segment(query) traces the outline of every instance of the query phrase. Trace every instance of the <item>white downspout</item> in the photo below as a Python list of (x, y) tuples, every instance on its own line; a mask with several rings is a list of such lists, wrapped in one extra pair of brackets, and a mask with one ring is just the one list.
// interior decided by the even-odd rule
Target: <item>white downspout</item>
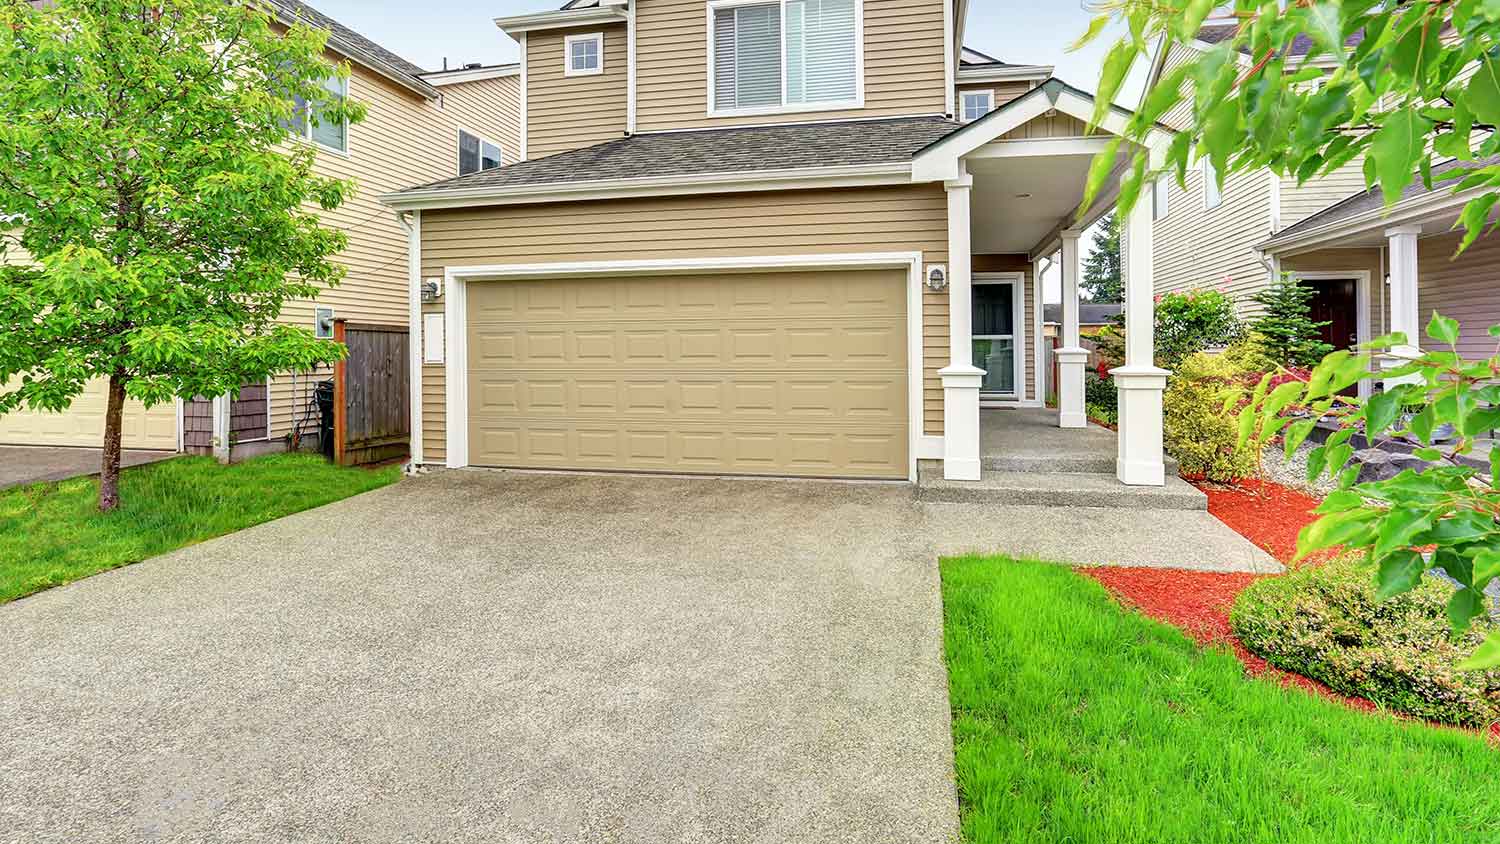
[(416, 467), (424, 463), (423, 438), (422, 377), (423, 371), (421, 277), (421, 210), (397, 213), (398, 220), (407, 233), (408, 242), (409, 308), (409, 365), (410, 413), (409, 417), (411, 458), (409, 466)]

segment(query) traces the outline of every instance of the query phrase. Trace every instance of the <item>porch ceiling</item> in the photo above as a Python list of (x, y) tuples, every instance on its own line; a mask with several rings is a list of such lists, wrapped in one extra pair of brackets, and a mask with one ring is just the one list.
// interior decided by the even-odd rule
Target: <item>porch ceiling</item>
[(1092, 157), (1086, 154), (975, 158), (967, 163), (973, 179), (971, 236), (972, 248), (977, 253), (1027, 253), (1035, 247), (1072, 215), (1081, 202)]

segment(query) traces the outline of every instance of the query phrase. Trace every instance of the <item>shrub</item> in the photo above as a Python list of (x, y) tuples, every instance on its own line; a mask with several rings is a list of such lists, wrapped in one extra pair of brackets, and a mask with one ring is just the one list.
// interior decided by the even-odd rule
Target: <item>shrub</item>
[(1275, 666), (1319, 681), (1342, 693), (1363, 697), (1401, 712), (1444, 723), (1480, 728), (1500, 719), (1500, 670), (1463, 672), (1453, 666), (1476, 649), (1495, 624), (1487, 618), (1475, 622), (1466, 633), (1453, 634), (1446, 609), (1452, 587), (1431, 576), (1409, 592), (1382, 601), (1377, 596), (1374, 567), (1347, 556), (1321, 566), (1302, 568), (1284, 576), (1259, 580), (1240, 594), (1230, 615), (1233, 630), (1246, 646)]
[(1118, 412), (1116, 408), (1105, 407), (1091, 403), (1087, 403), (1085, 408), (1087, 417), (1092, 420), (1113, 426), (1118, 424)]
[(1288, 366), (1313, 366), (1332, 350), (1332, 346), (1322, 341), (1319, 330), (1329, 322), (1314, 322), (1311, 318), (1310, 302), (1314, 294), (1313, 290), (1301, 284), (1295, 276), (1284, 273), (1276, 283), (1262, 290), (1250, 298), (1264, 309), (1250, 324), (1260, 346), (1276, 364)]
[(1086, 405), (1099, 408), (1108, 412), (1111, 418), (1117, 413), (1118, 405), (1118, 390), (1111, 377), (1088, 370), (1085, 374), (1085, 401)]
[(1181, 361), (1170, 378), (1164, 398), (1164, 443), (1167, 452), (1178, 461), (1184, 474), (1219, 481), (1229, 481), (1251, 474), (1256, 462), (1252, 451), (1238, 448), (1238, 427), (1235, 417), (1222, 408), (1226, 397), (1242, 390), (1246, 379), (1253, 381), (1259, 374), (1247, 364), (1248, 357), (1239, 346), (1221, 354), (1196, 353)]
[(1229, 345), (1241, 337), (1243, 329), (1235, 314), (1233, 299), (1227, 294), (1217, 290), (1194, 289), (1165, 294), (1157, 298), (1155, 307), (1156, 361), (1159, 366), (1172, 368), (1188, 356), (1212, 347)]

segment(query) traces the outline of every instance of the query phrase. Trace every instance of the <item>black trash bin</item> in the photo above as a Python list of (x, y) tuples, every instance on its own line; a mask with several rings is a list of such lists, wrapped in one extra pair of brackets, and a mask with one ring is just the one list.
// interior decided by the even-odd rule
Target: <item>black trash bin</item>
[(334, 456), (334, 382), (330, 380), (325, 380), (317, 383), (315, 387), (315, 400), (320, 411), (319, 429), (320, 450), (327, 459), (332, 460)]

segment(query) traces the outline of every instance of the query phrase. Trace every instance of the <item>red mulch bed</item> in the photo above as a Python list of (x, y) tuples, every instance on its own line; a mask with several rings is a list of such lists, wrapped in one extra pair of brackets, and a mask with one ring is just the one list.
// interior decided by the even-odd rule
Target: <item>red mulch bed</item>
[[(1139, 568), (1098, 567), (1080, 570), (1101, 583), (1121, 600), (1146, 615), (1181, 628), (1202, 645), (1229, 645), (1252, 676), (1267, 675), (1288, 686), (1296, 686), (1366, 712), (1379, 709), (1372, 701), (1343, 695), (1315, 680), (1271, 667), (1265, 660), (1249, 651), (1233, 634), (1228, 616), (1237, 594), (1262, 575)], [(1320, 501), (1297, 490), (1269, 482), (1243, 481), (1234, 487), (1200, 481), (1193, 482), (1209, 496), (1209, 512), (1283, 563), (1289, 563), (1295, 555), (1297, 533), (1317, 518), (1312, 513)], [(1500, 723), (1490, 729), (1491, 740), (1500, 741)], [(1333, 551), (1308, 558), (1315, 563), (1331, 558)]]

